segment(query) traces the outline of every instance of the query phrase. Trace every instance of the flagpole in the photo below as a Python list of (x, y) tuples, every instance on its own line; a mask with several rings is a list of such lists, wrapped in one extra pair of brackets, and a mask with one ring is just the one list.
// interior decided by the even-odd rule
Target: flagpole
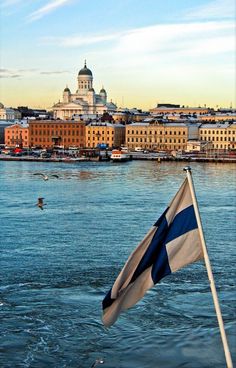
[(184, 168), (184, 171), (186, 171), (188, 181), (193, 202), (194, 209), (198, 226), (199, 232), (203, 253), (209, 281), (215, 308), (219, 326), (225, 355), (227, 366), (227, 368), (233, 368), (233, 366), (226, 335), (222, 316), (216, 289), (213, 275), (209, 258), (206, 245), (202, 227), (201, 220), (200, 216), (197, 202), (191, 173), (191, 169), (189, 166)]

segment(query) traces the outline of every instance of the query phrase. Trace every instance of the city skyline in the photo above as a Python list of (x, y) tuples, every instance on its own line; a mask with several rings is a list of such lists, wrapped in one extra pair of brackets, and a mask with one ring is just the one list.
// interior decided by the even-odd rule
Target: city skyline
[(114, 1), (102, 0), (93, 4), (75, 0), (47, 0), (41, 1), (3, 0), (0, 6), (1, 18), (1, 33), (0, 40), (2, 52), (0, 70), (1, 83), (0, 100), (4, 105), (16, 107), (22, 105), (48, 109), (61, 98), (62, 91), (67, 84), (74, 93), (76, 89), (76, 75), (83, 66), (86, 58), (87, 65), (93, 73), (95, 90), (99, 91), (103, 86), (108, 92), (108, 100), (112, 100), (119, 107), (136, 107), (149, 110), (161, 102), (177, 103), (192, 106), (228, 107), (235, 106), (235, 6), (233, 0), (183, 0), (177, 3), (173, 0), (169, 0), (164, 3), (153, 0), (137, 2), (133, 0), (124, 0)]

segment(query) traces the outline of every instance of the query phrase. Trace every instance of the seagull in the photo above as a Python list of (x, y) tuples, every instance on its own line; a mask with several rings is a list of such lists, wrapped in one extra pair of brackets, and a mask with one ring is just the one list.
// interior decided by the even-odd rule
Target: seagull
[(34, 175), (38, 175), (43, 177), (44, 180), (48, 180), (48, 176), (42, 173), (34, 173)]
[(45, 203), (43, 203), (43, 199), (45, 199), (43, 197), (39, 197), (38, 200), (37, 204), (36, 205), (42, 210), (43, 210), (43, 206), (47, 204)]
[(102, 359), (96, 359), (94, 363), (92, 364), (91, 368), (95, 367), (99, 364), (103, 364), (104, 362), (104, 360)]
[[(41, 173), (34, 173), (34, 175), (37, 175), (42, 176), (45, 181), (49, 179), (49, 176), (45, 174)], [(59, 176), (55, 174), (51, 174), (50, 177), (60, 178), (59, 177)]]

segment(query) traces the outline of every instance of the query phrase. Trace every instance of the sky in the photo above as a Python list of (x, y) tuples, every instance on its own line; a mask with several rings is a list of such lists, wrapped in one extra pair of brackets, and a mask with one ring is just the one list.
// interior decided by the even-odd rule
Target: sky
[(62, 99), (63, 90), (67, 85), (74, 94), (77, 88), (77, 76), (86, 59), (87, 67), (93, 72), (93, 86), (97, 94), (103, 86), (107, 90), (108, 100), (116, 103), (118, 107), (139, 108), (146, 110), (156, 107), (157, 103), (174, 103), (187, 106), (236, 107), (236, 82), (235, 53), (236, 37), (235, 26), (236, 12), (234, 0), (86, 0), (0, 0), (0, 102), (9, 107), (25, 106), (50, 109), (52, 105)]

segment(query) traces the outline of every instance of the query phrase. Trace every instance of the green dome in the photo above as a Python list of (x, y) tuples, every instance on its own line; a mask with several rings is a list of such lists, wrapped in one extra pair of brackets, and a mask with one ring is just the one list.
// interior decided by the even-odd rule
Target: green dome
[(83, 67), (79, 72), (78, 75), (83, 75), (92, 76), (92, 74), (91, 70), (87, 68), (86, 63), (85, 61), (84, 69)]

